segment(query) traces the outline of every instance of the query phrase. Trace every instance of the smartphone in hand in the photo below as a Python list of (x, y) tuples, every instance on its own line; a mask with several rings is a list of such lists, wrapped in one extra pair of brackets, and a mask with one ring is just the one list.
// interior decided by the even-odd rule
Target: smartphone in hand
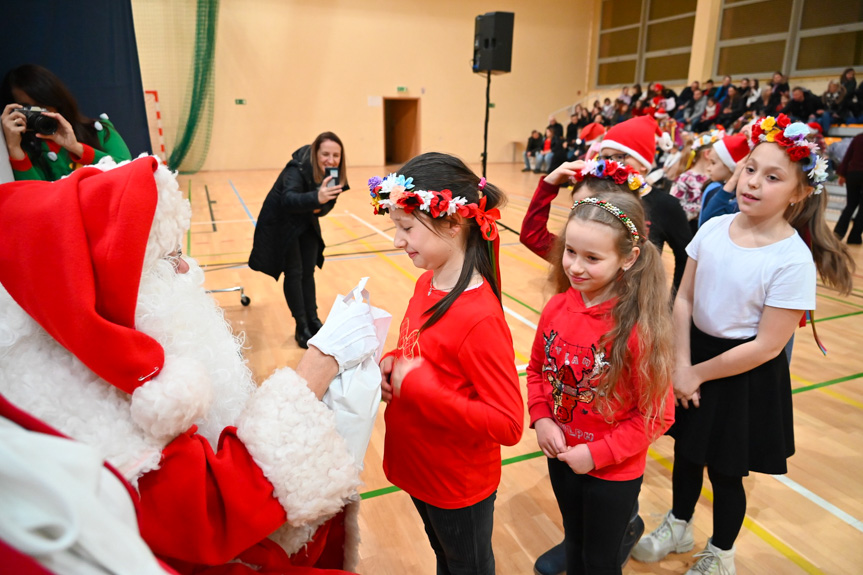
[(339, 184), (339, 167), (329, 167), (324, 169), (326, 170), (325, 177), (329, 175), (332, 179), (329, 182), (327, 187), (337, 187)]

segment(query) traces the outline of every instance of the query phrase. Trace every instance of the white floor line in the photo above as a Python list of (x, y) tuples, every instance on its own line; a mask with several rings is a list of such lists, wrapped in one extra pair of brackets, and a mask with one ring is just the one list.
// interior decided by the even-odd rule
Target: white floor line
[(504, 305), (503, 307), (504, 312), (510, 315), (522, 323), (530, 327), (531, 329), (536, 330), (538, 326), (521, 315)]
[(373, 225), (359, 217), (347, 210), (345, 210), (345, 213), (356, 220), (369, 228), (378, 234), (386, 238), (390, 241), (394, 241), (394, 238), (388, 235)]
[(529, 364), (524, 364), (520, 365), (516, 365), (517, 372), (518, 371), (522, 371), (526, 369), (528, 365)]
[(772, 477), (784, 485), (788, 487), (838, 518), (859, 531), (863, 532), (863, 521), (857, 519), (791, 479), (784, 475), (773, 475)]

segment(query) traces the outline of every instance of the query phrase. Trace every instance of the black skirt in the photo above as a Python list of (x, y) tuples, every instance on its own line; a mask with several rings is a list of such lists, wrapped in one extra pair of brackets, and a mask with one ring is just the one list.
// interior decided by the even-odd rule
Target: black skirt
[[(700, 407), (676, 407), (675, 422), (667, 434), (675, 438), (675, 455), (697, 464), (709, 466), (726, 475), (745, 476), (751, 471), (772, 474), (783, 474), (787, 472), (786, 459), (794, 453), (793, 414), (790, 375), (787, 357), (783, 349), (776, 357), (745, 373), (704, 383), (700, 388)], [(711, 336), (702, 332), (693, 324), (691, 331), (691, 359), (693, 365), (706, 361), (755, 338), (744, 340), (728, 340)]]

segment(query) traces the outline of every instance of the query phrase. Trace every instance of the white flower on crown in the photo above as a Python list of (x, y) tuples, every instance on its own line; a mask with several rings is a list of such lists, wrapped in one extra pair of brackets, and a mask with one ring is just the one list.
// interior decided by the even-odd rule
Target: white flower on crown
[(380, 194), (387, 194), (391, 193), (393, 187), (399, 184), (398, 179), (396, 173), (391, 173), (381, 181), (380, 186)]
[(814, 193), (818, 194), (823, 191), (823, 187), (822, 183), (827, 179), (827, 160), (821, 156), (817, 156), (815, 165), (808, 174), (809, 179), (815, 183), (816, 187)]
[(429, 213), (431, 202), (434, 197), (434, 193), (424, 190), (418, 190), (414, 192), (421, 200), (421, 204), (418, 208)]
[(590, 159), (585, 161), (585, 166), (581, 171), (581, 175), (585, 176), (589, 174), (594, 174), (599, 164), (596, 159)]
[(463, 206), (467, 204), (467, 199), (461, 196), (457, 196), (452, 199), (448, 204), (447, 209), (447, 215), (452, 215), (456, 213), (459, 207)]

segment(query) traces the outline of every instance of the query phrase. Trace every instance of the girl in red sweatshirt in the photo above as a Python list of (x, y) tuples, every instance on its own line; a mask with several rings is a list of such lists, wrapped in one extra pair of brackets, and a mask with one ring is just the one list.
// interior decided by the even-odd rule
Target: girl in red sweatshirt
[(672, 424), (674, 409), (671, 375), (673, 362), (672, 333), (667, 283), (658, 251), (644, 236), (644, 213), (639, 200), (627, 191), (630, 185), (643, 183), (633, 168), (601, 160), (589, 163), (575, 175), (580, 184), (607, 188), (616, 183), (619, 191), (603, 192), (575, 202), (558, 244), (550, 281), (556, 292), (542, 312), (528, 368), (528, 403), (531, 425), (536, 431), (538, 444), (548, 459), (549, 475), (563, 519), (567, 572), (621, 573), (620, 547), (637, 503), (649, 444)]
[(494, 575), (495, 566), (491, 543), (495, 496), (501, 473), (500, 445), (514, 445), (521, 438), (524, 414), (510, 331), (504, 318), (493, 257), (502, 193), (453, 156), (433, 152), (416, 157), (403, 166), (401, 175), (393, 174), (368, 181), (376, 213), (389, 213), (396, 228), (394, 246), (405, 250), (415, 266), (428, 271), (419, 278), (401, 325), (397, 348), (382, 358), (381, 368), (386, 427), (383, 466), (387, 478), (410, 495), (422, 519), (437, 560), (437, 573)]

